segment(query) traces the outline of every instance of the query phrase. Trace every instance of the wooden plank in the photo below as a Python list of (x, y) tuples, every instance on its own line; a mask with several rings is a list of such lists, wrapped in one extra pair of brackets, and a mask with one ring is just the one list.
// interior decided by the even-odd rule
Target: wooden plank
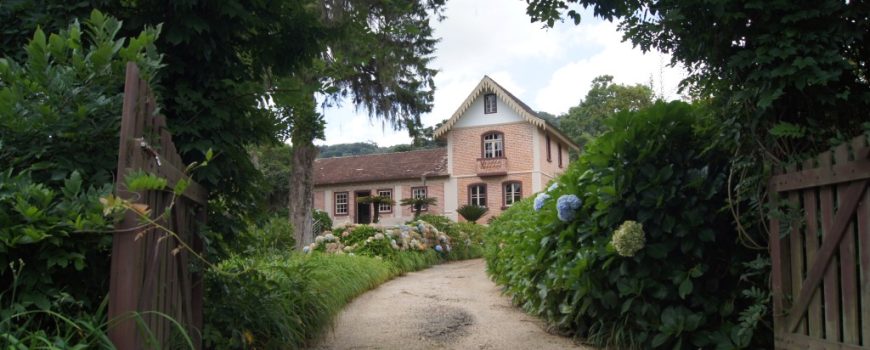
[[(811, 289), (818, 285), (824, 276), (826, 282), (836, 276), (836, 272), (832, 275), (824, 272), (837, 268), (836, 264), (829, 264), (833, 258), (848, 225), (860, 198), (862, 198), (864, 190), (867, 186), (868, 180), (851, 183), (847, 188), (844, 197), (833, 221), (829, 227), (830, 213), (826, 215), (826, 211), (833, 211), (830, 196), (822, 196), (822, 218), (825, 231), (823, 243), (819, 250), (818, 258), (809, 271), (807, 278), (802, 285), (800, 294), (791, 310), (794, 317), (789, 317), (788, 330), (794, 330), (800, 319), (797, 315), (806, 309), (811, 295)], [(837, 312), (837, 314), (830, 314), (835, 319), (826, 316), (826, 324), (837, 325), (826, 333), (826, 339), (833, 340), (830, 336), (832, 330), (839, 334), (839, 309), (830, 305), (839, 305), (839, 303), (829, 303), (825, 301), (826, 311)], [(834, 290), (830, 294), (839, 295), (838, 285), (834, 285)], [(827, 287), (825, 291), (826, 300), (830, 296)]]
[[(770, 223), (769, 240), (772, 267), (771, 277), (773, 308), (774, 324), (776, 333), (787, 332), (785, 328), (787, 315), (786, 311), (785, 294), (790, 291), (790, 276), (788, 252), (788, 240), (780, 236), (781, 224), (777, 218), (771, 217)], [(770, 201), (772, 207), (777, 207), (778, 195), (780, 195), (771, 189)]]
[[(843, 308), (842, 312), (843, 320), (843, 342), (850, 344), (858, 344), (860, 341), (859, 335), (857, 287), (857, 283), (856, 279), (857, 273), (856, 268), (854, 227), (852, 223), (853, 211), (844, 219), (848, 221), (843, 237), (840, 241), (839, 253), (841, 281), (840, 291)], [(838, 164), (844, 164), (848, 162), (849, 149), (849, 145), (844, 143), (836, 148), (834, 152), (835, 160)], [(844, 210), (843, 201), (847, 194), (845, 186), (838, 186), (838, 199), (840, 210)], [(855, 200), (860, 203), (860, 197)]]
[[(800, 218), (789, 223), (790, 229), (788, 236), (790, 252), (789, 250), (790, 260), (789, 260), (791, 275), (791, 286), (789, 295), (793, 298), (801, 293), (801, 284), (804, 278), (805, 269), (804, 262), (804, 244), (801, 230), (800, 229)], [(796, 208), (800, 208), (799, 195), (795, 190), (788, 194), (788, 202), (790, 207)], [(801, 311), (801, 320), (797, 327), (797, 332), (803, 334), (807, 334), (807, 325), (803, 316), (804, 311)], [(796, 167), (793, 165), (786, 167), (786, 171), (790, 173), (796, 171)]]
[(788, 334), (775, 336), (776, 348), (789, 349), (829, 350), (867, 350), (867, 348), (855, 345), (846, 344), (819, 339), (797, 334)]
[[(865, 347), (870, 347), (870, 191), (865, 191), (865, 195), (856, 211), (857, 221), (858, 246), (860, 266), (859, 289), (859, 298), (861, 306), (860, 317), (862, 326), (861, 336)], [(852, 141), (853, 149), (857, 151), (863, 148), (867, 148), (866, 142), (866, 138), (862, 136)]]
[[(870, 178), (870, 162), (859, 162), (855, 161), (836, 165), (829, 168), (818, 168), (805, 170), (798, 172), (777, 175), (771, 178), (769, 187), (776, 191), (781, 192), (803, 189), (853, 181)], [(863, 148), (858, 156), (865, 155), (862, 159), (866, 159), (866, 155), (870, 148)]]
[[(136, 333), (135, 322), (131, 319), (123, 319), (126, 315), (136, 310), (139, 296), (136, 265), (140, 258), (135, 240), (135, 232), (122, 232), (113, 236), (113, 241), (109, 283), (110, 285), (108, 312), (108, 319), (114, 323), (108, 330), (108, 335), (113, 344), (120, 349), (132, 349), (136, 347)], [(137, 121), (135, 117), (137, 113), (138, 83), (138, 69), (135, 64), (129, 63), (126, 72), (119, 147), (119, 156), (117, 169), (116, 190), (116, 195), (123, 198), (129, 198), (133, 195), (128, 193), (122, 178), (127, 168), (135, 166), (137, 162), (136, 154), (129, 147), (126, 139), (136, 132)], [(128, 212), (115, 228), (122, 229), (133, 227), (137, 224), (135, 214)]]
[[(803, 191), (803, 198), (806, 221), (806, 234), (805, 238), (806, 246), (806, 262), (807, 266), (812, 266), (815, 261), (819, 244), (819, 239), (817, 203), (818, 197), (815, 189), (808, 189)], [(822, 339), (824, 334), (823, 330), (824, 324), (822, 309), (822, 294), (819, 288), (814, 289), (807, 312), (808, 328), (808, 334), (812, 337)], [(804, 170), (814, 166), (813, 160), (807, 160), (804, 164)]]
[[(839, 285), (838, 267), (834, 264), (830, 264), (825, 270), (825, 277), (823, 285), (825, 314), (825, 339), (836, 341), (840, 340)], [(834, 221), (834, 194), (830, 186), (825, 186), (820, 189), (820, 197), (822, 229), (822, 240), (823, 244), (832, 237), (831, 229)], [(830, 153), (825, 153), (819, 156), (819, 167), (828, 167), (832, 166), (832, 157)]]

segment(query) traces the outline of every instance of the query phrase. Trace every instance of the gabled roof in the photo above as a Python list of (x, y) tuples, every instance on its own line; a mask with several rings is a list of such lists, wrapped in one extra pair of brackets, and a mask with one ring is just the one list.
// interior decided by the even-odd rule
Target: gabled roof
[(314, 186), (369, 182), (388, 181), (410, 179), (420, 179), (424, 174), (429, 178), (449, 175), (447, 171), (447, 148), (441, 148), (405, 152), (316, 159), (314, 166)]
[(537, 115), (535, 111), (508, 91), (501, 86), (488, 76), (484, 77), (451, 117), (440, 127), (434, 133), (434, 137), (439, 138), (446, 134), (466, 112), (480, 95), (488, 93), (493, 93), (501, 100), (528, 122), (542, 130), (547, 131), (572, 148), (579, 151), (580, 147), (556, 127)]

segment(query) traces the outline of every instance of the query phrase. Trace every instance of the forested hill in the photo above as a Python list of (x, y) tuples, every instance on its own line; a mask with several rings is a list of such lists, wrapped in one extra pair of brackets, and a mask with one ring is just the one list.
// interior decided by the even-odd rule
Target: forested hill
[(378, 146), (376, 142), (358, 142), (356, 143), (351, 143), (331, 145), (324, 145), (318, 146), (319, 153), (318, 158), (325, 158), (340, 157), (360, 155), (385, 153), (402, 152), (423, 149), (441, 147), (445, 146), (437, 142), (425, 143), (419, 145), (407, 144), (403, 144), (385, 147)]

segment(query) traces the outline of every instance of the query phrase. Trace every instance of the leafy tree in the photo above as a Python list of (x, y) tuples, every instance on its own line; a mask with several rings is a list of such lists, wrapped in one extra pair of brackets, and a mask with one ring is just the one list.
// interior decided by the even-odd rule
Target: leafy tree
[(592, 139), (608, 130), (604, 121), (617, 113), (625, 111), (636, 111), (642, 108), (652, 105), (653, 93), (650, 87), (639, 84), (629, 86), (613, 83), (613, 76), (603, 75), (593, 79), (591, 88), (581, 103), (577, 106), (571, 108), (568, 113), (559, 117), (561, 129), (582, 147)]
[(560, 117), (554, 115), (550, 113), (542, 111), (537, 111), (537, 115), (545, 120), (549, 123), (557, 127), (560, 127), (560, 123), (561, 123)]
[(714, 97), (712, 103), (726, 123), (727, 138), (749, 162), (795, 160), (828, 147), (832, 139), (838, 142), (848, 137), (842, 133), (860, 131), (870, 103), (870, 39), (868, 8), (865, 2), (826, 0), (810, 4), (785, 0), (765, 1), (745, 0), (709, 3), (683, 0), (644, 0), (629, 2), (613, 0), (528, 0), (527, 12), (534, 19), (552, 25), (563, 15), (579, 23), (578, 6), (593, 6), (595, 15), (608, 20), (618, 20), (626, 38), (644, 50), (657, 49), (672, 55), (674, 63), (682, 63), (691, 73), (682, 85), (692, 88), (695, 96), (702, 98)]
[[(260, 214), (258, 203), (263, 193), (257, 188), (259, 175), (248, 155), (245, 145), (277, 141), (289, 129), (285, 116), (265, 107), (264, 99), (275, 86), (263, 82), (268, 75), (287, 75), (319, 53), (326, 38), (336, 35), (338, 31), (324, 26), (319, 8), (301, 0), (267, 1), (228, 0), (216, 5), (213, 1), (197, 0), (163, 1), (159, 0), (90, 0), (71, 2), (56, 0), (17, 0), (0, 2), (0, 56), (15, 56), (37, 26), (54, 31), (98, 8), (124, 20), (120, 35), (137, 35), (143, 26), (162, 24), (163, 34), (156, 44), (166, 66), (156, 77), (161, 112), (165, 114), (175, 143), (186, 162), (203, 161), (206, 150), (212, 148), (219, 155), (205, 168), (195, 174), (196, 180), (210, 189), (209, 221), (213, 229), (226, 234), (244, 231), (247, 218)], [(222, 237), (212, 237), (218, 244)], [(109, 153), (110, 147), (98, 151)]]
[(266, 194), (264, 201), (270, 213), (283, 213), (286, 208), (289, 201), (289, 185), (291, 170), (291, 153), (289, 145), (282, 143), (277, 143), (258, 146), (253, 146), (249, 147), (249, 153), (253, 162), (262, 175), (260, 190)]
[(416, 219), (420, 216), (423, 206), (434, 205), (437, 203), (437, 198), (433, 197), (413, 197), (411, 198), (405, 198), (400, 201), (400, 205), (405, 206), (410, 206), (414, 211), (414, 218)]
[(378, 118), (396, 129), (420, 125), (420, 114), (431, 110), (434, 88), (433, 76), (436, 72), (428, 67), (436, 43), (429, 22), (430, 13), (438, 13), (444, 0), (419, 0), (407, 2), (353, 0), (325, 5), (322, 19), (326, 25), (341, 29), (339, 39), (330, 41), (317, 59), (287, 78), (278, 79), (276, 83), (280, 88), (273, 99), (290, 122), (290, 139), (293, 146), (293, 174), (290, 186), (290, 218), (296, 230), (298, 248), (313, 241), (311, 212), (313, 184), (313, 164), (318, 152), (312, 141), (323, 138), (324, 120), (316, 107), (315, 94), (325, 95), (327, 102), (348, 96), (358, 109), (366, 110), (371, 118)]
[(380, 147), (374, 142), (358, 142), (354, 143), (349, 143), (318, 146), (318, 158), (324, 158), (339, 157), (359, 155), (369, 154), (384, 153), (384, 149)]

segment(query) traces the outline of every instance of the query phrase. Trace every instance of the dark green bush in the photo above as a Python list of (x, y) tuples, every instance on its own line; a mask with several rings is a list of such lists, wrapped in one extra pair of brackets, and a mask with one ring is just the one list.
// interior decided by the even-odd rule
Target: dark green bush
[[(767, 301), (765, 293), (741, 293), (750, 287), (740, 277), (751, 272), (745, 265), (755, 258), (753, 253), (738, 243), (731, 216), (725, 211), (728, 152), (712, 146), (716, 136), (698, 110), (682, 102), (661, 103), (639, 112), (618, 114), (610, 122), (611, 131), (592, 142), (581, 157), (556, 181), (557, 185), (537, 199), (543, 206), (536, 212), (533, 198), (523, 200), (496, 219), (489, 228), (487, 256), (489, 274), (525, 309), (596, 345), (623, 348), (767, 348), (771, 346), (769, 330), (763, 328), (755, 316), (763, 316)], [(632, 256), (621, 256), (611, 243), (613, 232), (629, 220), (642, 224), (646, 244)], [(576, 195), (583, 204), (573, 210), (559, 198)]]
[(254, 224), (249, 225), (247, 230), (239, 235), (235, 244), (236, 248), (234, 252), (242, 254), (263, 254), (267, 251), (285, 251), (292, 250), (295, 244), (295, 240), (292, 225), (286, 215), (273, 215), (260, 225)]
[(313, 219), (319, 223), (320, 231), (318, 233), (327, 231), (331, 231), (333, 227), (333, 222), (328, 213), (327, 212), (315, 209), (313, 211)]
[[(113, 216), (105, 214), (99, 199), (111, 192), (118, 154), (118, 134), (127, 61), (137, 62), (146, 76), (152, 75), (160, 65), (160, 56), (153, 50), (158, 30), (146, 29), (136, 38), (115, 38), (121, 22), (95, 11), (83, 25), (76, 22), (63, 31), (49, 35), (38, 29), (22, 52), (20, 63), (8, 58), (0, 58), (0, 223), (0, 315), (5, 327), (23, 327), (36, 333), (51, 334), (62, 327), (82, 322), (92, 325), (90, 318), (101, 317), (96, 309), (107, 293)], [(12, 287), (14, 278), (9, 263), (20, 260), (25, 264), (13, 294)], [(52, 316), (55, 311), (71, 317), (64, 321)], [(9, 314), (27, 312), (25, 316), (8, 320)]]
[(464, 205), (457, 209), (457, 213), (463, 217), (467, 221), (474, 223), (482, 217), (488, 210), (488, 208), (474, 205)]

